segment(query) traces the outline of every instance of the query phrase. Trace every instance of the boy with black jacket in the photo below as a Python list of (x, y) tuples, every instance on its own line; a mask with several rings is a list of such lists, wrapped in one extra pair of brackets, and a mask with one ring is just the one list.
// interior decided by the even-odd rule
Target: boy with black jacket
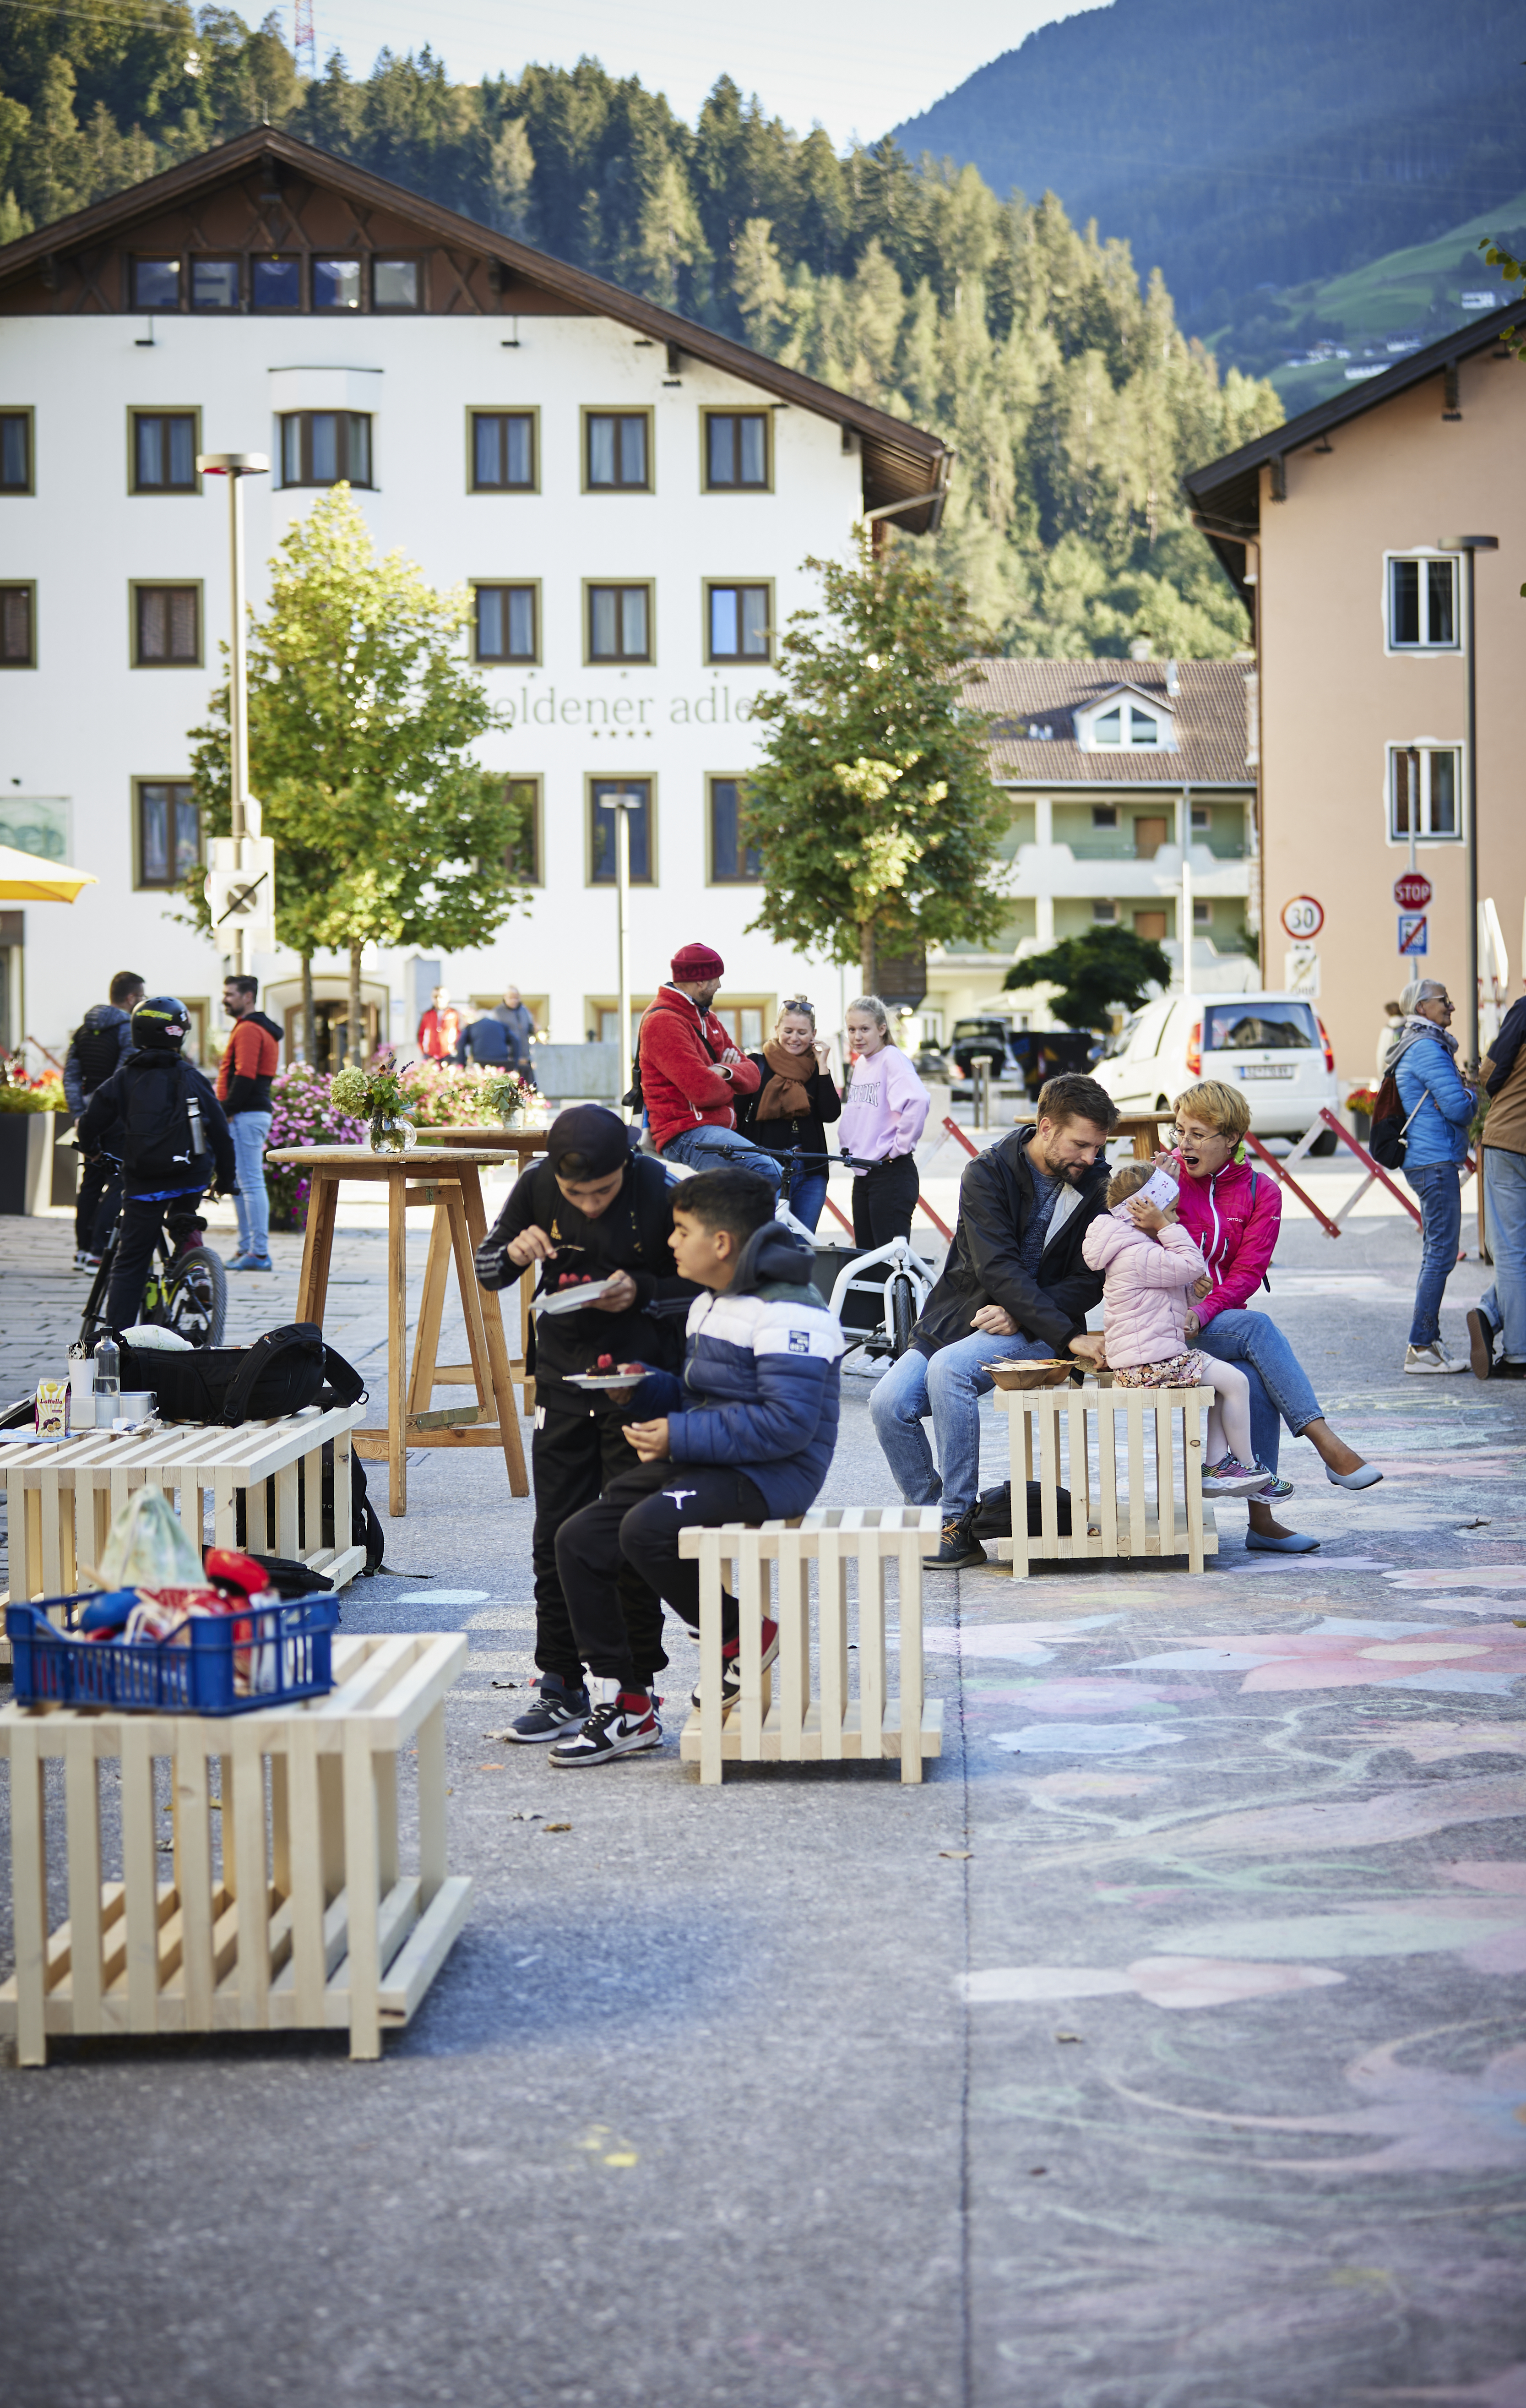
[[(132, 1048), (131, 1013), (147, 990), (140, 974), (123, 971), (112, 977), (108, 1003), (90, 1008), (71, 1039), (62, 1080), (69, 1111), (78, 1125), (92, 1096), (119, 1068)], [(76, 1207), (76, 1268), (93, 1270), (98, 1266), (106, 1240), (115, 1223), (121, 1198), (118, 1166), (103, 1155), (83, 1157)]]
[[(1104, 1280), (1084, 1262), (1080, 1244), (1088, 1226), (1104, 1209), (1109, 1173), (1104, 1154), (1118, 1109), (1097, 1081), (1069, 1072), (1048, 1081), (1038, 1096), (1037, 1124), (1020, 1126), (968, 1165), (961, 1183), (959, 1220), (944, 1270), (914, 1330), (910, 1348), (881, 1379), (871, 1398), (871, 1419), (903, 1498), (912, 1504), (943, 1500), (944, 1525), (940, 1547), (928, 1564), (952, 1570), (987, 1560), (970, 1527), (979, 1500), (979, 1398), (992, 1389), (991, 1361), (1064, 1355), (1100, 1365), (1104, 1340), (1086, 1333), (1086, 1315), (1101, 1301)], [(937, 1444), (936, 1469), (922, 1424), (930, 1413)]]
[(237, 1185), (235, 1157), (226, 1118), (208, 1081), (180, 1054), (191, 1024), (187, 1007), (177, 997), (161, 996), (139, 1001), (132, 1015), (133, 1053), (91, 1098), (79, 1125), (80, 1144), (88, 1154), (108, 1153), (121, 1162), (124, 1198), (120, 1237), (106, 1301), (106, 1318), (120, 1330), (138, 1323), (153, 1247), (163, 1222), (176, 1253), (199, 1242), (203, 1225), (194, 1209), (211, 1183), (231, 1195)]
[[(540, 1295), (547, 1301), (582, 1283), (613, 1281), (588, 1308), (537, 1313), (532, 1338), (536, 1393), (532, 1460), (535, 1504), (533, 1547), (539, 1698), (511, 1727), (512, 1738), (526, 1744), (551, 1741), (578, 1727), (589, 1711), (582, 1662), (556, 1564), (556, 1534), (567, 1518), (596, 1499), (605, 1483), (631, 1464), (618, 1409), (606, 1392), (580, 1390), (571, 1378), (594, 1372), (601, 1356), (658, 1369), (680, 1361), (683, 1322), (696, 1289), (674, 1272), (669, 1246), (675, 1187), (658, 1161), (632, 1152), (626, 1125), (604, 1107), (584, 1104), (561, 1112), (548, 1134), (548, 1158), (524, 1172), (477, 1254), (478, 1280), (492, 1290), (515, 1282), (526, 1267), (539, 1266)], [(633, 1565), (620, 1578), (620, 1599), (637, 1668), (645, 1684), (664, 1666), (661, 1600)]]

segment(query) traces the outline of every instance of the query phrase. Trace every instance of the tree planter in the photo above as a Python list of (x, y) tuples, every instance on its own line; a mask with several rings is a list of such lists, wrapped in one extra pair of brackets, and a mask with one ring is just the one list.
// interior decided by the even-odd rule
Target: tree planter
[(52, 1200), (55, 1142), (58, 1133), (68, 1125), (68, 1115), (55, 1112), (0, 1111), (0, 1214), (35, 1215), (45, 1213)]

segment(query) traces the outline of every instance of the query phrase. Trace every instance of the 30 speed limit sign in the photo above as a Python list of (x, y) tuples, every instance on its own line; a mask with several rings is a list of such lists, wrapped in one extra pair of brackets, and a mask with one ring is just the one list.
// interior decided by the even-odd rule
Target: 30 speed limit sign
[(1282, 925), (1289, 936), (1296, 940), (1307, 941), (1317, 936), (1322, 927), (1325, 914), (1321, 904), (1312, 896), (1300, 896), (1285, 903), (1281, 914)]

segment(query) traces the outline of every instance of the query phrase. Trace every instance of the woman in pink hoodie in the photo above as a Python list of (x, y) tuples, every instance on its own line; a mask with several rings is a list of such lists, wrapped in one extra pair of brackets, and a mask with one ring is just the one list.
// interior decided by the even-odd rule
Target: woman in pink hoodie
[(1208, 1497), (1248, 1496), (1263, 1486), (1269, 1475), (1251, 1456), (1249, 1386), (1244, 1371), (1186, 1346), (1186, 1327), (1192, 1291), (1208, 1274), (1203, 1254), (1180, 1226), (1175, 1202), (1163, 1208), (1136, 1193), (1154, 1176), (1152, 1165), (1131, 1161), (1115, 1171), (1106, 1192), (1107, 1208), (1084, 1233), (1082, 1251), (1089, 1267), (1104, 1274), (1104, 1329), (1107, 1363), (1120, 1385), (1151, 1387), (1210, 1385), (1216, 1396), (1209, 1412), (1203, 1494)]

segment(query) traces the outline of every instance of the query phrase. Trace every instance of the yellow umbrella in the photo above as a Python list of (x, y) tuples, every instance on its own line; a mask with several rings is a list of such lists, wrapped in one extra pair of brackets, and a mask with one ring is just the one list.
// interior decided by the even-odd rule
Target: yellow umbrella
[(32, 901), (58, 901), (73, 903), (84, 886), (99, 882), (93, 874), (81, 871), (66, 864), (49, 860), (0, 845), (0, 900), (16, 902)]

